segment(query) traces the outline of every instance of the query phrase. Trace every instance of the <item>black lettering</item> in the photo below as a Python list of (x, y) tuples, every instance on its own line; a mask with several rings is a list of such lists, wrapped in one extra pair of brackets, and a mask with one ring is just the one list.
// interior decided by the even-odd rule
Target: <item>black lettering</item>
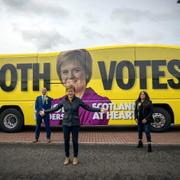
[(103, 84), (105, 90), (110, 90), (112, 87), (112, 85), (114, 74), (116, 63), (116, 61), (112, 61), (110, 64), (109, 72), (109, 76), (108, 77), (107, 72), (105, 67), (105, 63), (103, 61), (99, 61), (98, 64), (102, 80)]
[(36, 63), (34, 64), (33, 65), (33, 91), (39, 91), (39, 81), (40, 79), (44, 79), (44, 87), (48, 88), (46, 89), (49, 90), (50, 90), (50, 63), (44, 63), (44, 71), (43, 73), (39, 73), (39, 65), (40, 64)]
[[(175, 77), (176, 77), (176, 78), (178, 81), (179, 82), (175, 83), (174, 79), (169, 79), (168, 82), (169, 86), (174, 89), (180, 89), (180, 60), (173, 59), (175, 60), (171, 60), (168, 64), (167, 67), (169, 72)], [(176, 68), (177, 66), (177, 70)]]
[(147, 74), (146, 71), (147, 73), (147, 68), (146, 67), (151, 65), (151, 61), (148, 60), (144, 61), (143, 61), (138, 60), (134, 62), (135, 66), (139, 66), (139, 70), (140, 82), (140, 89), (147, 89)]
[[(132, 88), (135, 82), (135, 72), (134, 67), (132, 63), (128, 61), (122, 61), (117, 65), (116, 72), (116, 79), (118, 86), (122, 89), (128, 89)], [(123, 78), (124, 80), (123, 73), (123, 69), (126, 67), (128, 70), (128, 82), (126, 83), (124, 83)]]
[(152, 61), (152, 79), (153, 83), (152, 85), (153, 89), (167, 89), (167, 84), (165, 83), (160, 83), (160, 77), (164, 77), (165, 76), (165, 72), (164, 71), (160, 71), (159, 68), (159, 66), (164, 66), (166, 65), (166, 61), (164, 60), (155, 60), (157, 61)]
[[(10, 64), (6, 64), (3, 66), (2, 67), (0, 71), (0, 85), (3, 90), (8, 92), (14, 90), (16, 86), (17, 82), (17, 72), (15, 67), (13, 66), (15, 65)], [(9, 86), (7, 86), (6, 81), (6, 72), (9, 71), (10, 71), (11, 76), (11, 80)]]
[(27, 85), (28, 85), (27, 81), (28, 83), (28, 69), (31, 69), (32, 68), (32, 64), (17, 64), (17, 68), (20, 69), (21, 69), (21, 91), (27, 91), (28, 89)]

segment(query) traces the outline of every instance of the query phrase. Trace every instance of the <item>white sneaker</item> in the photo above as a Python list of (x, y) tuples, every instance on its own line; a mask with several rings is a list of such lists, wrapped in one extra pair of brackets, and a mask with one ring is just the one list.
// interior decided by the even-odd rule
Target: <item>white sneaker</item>
[(78, 158), (76, 157), (74, 157), (72, 163), (73, 165), (77, 165), (79, 162)]
[(68, 158), (66, 157), (64, 161), (64, 165), (68, 165), (70, 162), (70, 158)]

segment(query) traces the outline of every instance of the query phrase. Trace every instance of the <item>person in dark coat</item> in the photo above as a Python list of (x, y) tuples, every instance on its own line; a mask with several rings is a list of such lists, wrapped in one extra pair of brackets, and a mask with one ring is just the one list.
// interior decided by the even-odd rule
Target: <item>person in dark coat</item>
[[(85, 49), (77, 49), (75, 50), (65, 51), (60, 53), (57, 58), (57, 65), (56, 63), (57, 72), (60, 81), (65, 88), (69, 86), (74, 86), (76, 90), (75, 93), (76, 97), (78, 97), (89, 106), (92, 107), (93, 104), (98, 103), (98, 104), (105, 103), (111, 103), (110, 99), (97, 93), (96, 90), (90, 87), (86, 87), (91, 80), (93, 68), (93, 59), (90, 53), (90, 52)], [(103, 116), (101, 119), (97, 118), (95, 118), (94, 113), (86, 110), (84, 108), (80, 107), (79, 111), (80, 119), (80, 124), (83, 125), (108, 125), (109, 119), (107, 116)], [(52, 104), (57, 104), (63, 100), (64, 96), (61, 97), (53, 100)], [(61, 116), (62, 112), (55, 112)], [(56, 120), (52, 122), (56, 123)], [(59, 122), (62, 123), (62, 121)]]
[(66, 165), (70, 163), (71, 161), (69, 157), (70, 156), (69, 152), (70, 142), (70, 133), (72, 133), (72, 141), (73, 145), (74, 155), (73, 162), (72, 160), (73, 165), (77, 165), (79, 163), (78, 156), (78, 137), (79, 133), (80, 125), (79, 108), (81, 107), (87, 110), (87, 111), (96, 112), (106, 112), (106, 110), (97, 108), (94, 108), (90, 107), (86, 104), (79, 98), (75, 96), (75, 90), (74, 86), (70, 86), (66, 88), (66, 92), (67, 94), (64, 98), (56, 107), (49, 109), (41, 111), (40, 110), (40, 115), (43, 116), (48, 113), (56, 111), (62, 108), (63, 106), (64, 110), (64, 115), (62, 123), (63, 127), (64, 139), (65, 157), (66, 156), (64, 163), (64, 165)]
[(47, 143), (50, 143), (51, 141), (51, 132), (49, 120), (49, 114), (45, 114), (44, 116), (40, 116), (39, 112), (44, 109), (48, 109), (51, 108), (51, 104), (52, 98), (46, 95), (47, 91), (48, 90), (44, 87), (42, 90), (42, 95), (38, 96), (36, 99), (35, 104), (36, 120), (35, 138), (35, 141), (33, 141), (33, 143), (37, 143), (39, 139), (40, 134), (40, 130), (42, 121), (43, 118), (46, 130), (46, 133)]
[(150, 123), (152, 118), (153, 108), (152, 103), (147, 92), (143, 91), (141, 91), (138, 98), (135, 102), (135, 110), (134, 115), (135, 113), (135, 119), (138, 125), (138, 137), (139, 139), (137, 147), (139, 148), (143, 147), (142, 136), (143, 138), (143, 129), (144, 129), (146, 136), (146, 137), (148, 144), (148, 152), (152, 152), (151, 139), (150, 127)]

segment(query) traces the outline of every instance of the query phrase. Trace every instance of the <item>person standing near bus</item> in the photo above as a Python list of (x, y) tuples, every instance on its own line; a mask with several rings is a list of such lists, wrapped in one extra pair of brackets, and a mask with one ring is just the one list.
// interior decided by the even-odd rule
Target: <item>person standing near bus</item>
[(51, 108), (51, 104), (52, 98), (46, 95), (47, 93), (47, 89), (44, 87), (42, 90), (42, 95), (38, 96), (36, 99), (35, 104), (36, 120), (35, 137), (35, 141), (32, 142), (37, 143), (39, 139), (40, 134), (40, 130), (42, 121), (43, 118), (44, 121), (46, 132), (47, 143), (50, 143), (51, 141), (51, 132), (49, 120), (49, 114), (46, 114), (43, 116), (40, 115), (39, 112), (44, 109), (48, 109)]
[(144, 129), (146, 136), (148, 144), (148, 152), (152, 152), (151, 142), (150, 125), (151, 120), (153, 111), (153, 108), (152, 103), (147, 92), (143, 91), (141, 91), (138, 98), (135, 102), (135, 110), (134, 115), (135, 113), (135, 119), (138, 125), (138, 136), (139, 140), (138, 143), (137, 148), (142, 148), (143, 146), (142, 138), (143, 136), (143, 129)]
[(65, 157), (64, 165), (68, 165), (71, 161), (69, 156), (70, 156), (69, 150), (70, 144), (70, 133), (72, 133), (72, 139), (74, 155), (73, 162), (72, 160), (73, 165), (77, 165), (79, 163), (78, 156), (78, 138), (80, 126), (80, 122), (79, 111), (80, 107), (81, 107), (88, 111), (95, 112), (101, 112), (105, 113), (106, 111), (107, 110), (97, 108), (93, 108), (84, 103), (79, 97), (75, 96), (75, 87), (71, 85), (72, 86), (66, 87), (66, 95), (60, 103), (56, 106), (50, 109), (48, 109), (40, 111), (40, 115), (42, 116), (47, 115), (51, 112), (57, 111), (63, 107), (64, 109), (64, 115), (62, 123), (63, 127), (64, 139), (64, 147), (65, 153), (66, 159)]
[[(93, 88), (89, 87), (88, 88), (88, 83), (91, 81), (93, 68), (93, 59), (90, 53), (85, 49), (77, 49), (75, 50), (65, 51), (60, 53), (57, 58), (57, 65), (56, 63), (57, 72), (60, 81), (65, 88), (71, 85), (75, 87), (76, 91), (75, 93), (76, 97), (78, 97), (89, 106), (92, 108), (93, 104), (98, 104), (111, 103), (110, 99), (97, 93)], [(81, 107), (80, 107), (79, 111), (80, 117), (80, 124), (83, 125), (108, 125), (109, 119), (107, 116), (103, 116), (102, 118), (98, 118), (94, 116), (94, 112), (87, 111)], [(53, 99), (53, 104), (57, 104), (63, 100), (64, 96), (57, 99)], [(96, 74), (95, 77), (97, 77)], [(62, 122), (61, 120), (60, 123)]]

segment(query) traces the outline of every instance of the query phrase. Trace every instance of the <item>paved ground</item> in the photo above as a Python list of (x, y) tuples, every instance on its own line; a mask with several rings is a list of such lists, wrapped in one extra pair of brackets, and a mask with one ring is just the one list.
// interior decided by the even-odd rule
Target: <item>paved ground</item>
[[(137, 128), (135, 127), (119, 127), (115, 128), (82, 128), (80, 134), (80, 141), (81, 143), (100, 144), (136, 144), (137, 142)], [(180, 126), (175, 126), (177, 127), (172, 127), (169, 131), (161, 133), (152, 133), (152, 138), (153, 144), (179, 144), (180, 146)], [(0, 142), (20, 142), (31, 143), (34, 138), (34, 127), (26, 127), (22, 132), (16, 133), (8, 133), (0, 132)], [(52, 131), (52, 143), (55, 144), (63, 143), (63, 136), (62, 129), (60, 128), (53, 128)], [(45, 132), (43, 128), (42, 131), (40, 138), (40, 143), (44, 143), (46, 139), (45, 136)], [(145, 137), (144, 135), (144, 140), (146, 143)]]
[[(180, 126), (172, 127), (168, 132), (160, 133), (152, 133), (153, 145), (153, 153), (147, 153), (147, 145), (142, 149), (137, 149), (135, 146), (137, 139), (137, 131), (136, 127), (130, 127), (126, 128), (122, 127), (112, 128), (105, 128), (101, 129), (97, 128), (82, 128), (80, 134), (80, 164), (76, 166), (71, 165), (65, 166), (63, 164), (64, 159), (63, 138), (62, 129), (56, 128), (52, 129), (52, 144), (46, 144), (45, 131), (46, 130), (42, 129), (41, 138), (41, 142), (37, 144), (32, 144), (32, 140), (34, 139), (34, 127), (26, 127), (22, 132), (16, 133), (8, 133), (0, 132), (0, 180), (28, 180), (35, 179), (39, 180), (43, 179), (50, 180), (64, 179), (67, 180), (76, 179), (80, 180), (82, 179), (97, 180), (101, 179), (108, 180), (112, 179), (117, 180), (121, 179), (130, 180), (136, 179), (141, 180), (180, 180)], [(71, 154), (72, 152), (72, 144), (71, 146)]]
[(80, 164), (76, 166), (71, 165), (65, 166), (63, 165), (64, 157), (63, 144), (45, 144), (15, 143), (0, 143), (0, 180), (32, 180), (30, 179), (45, 180), (57, 179), (66, 180), (74, 179), (83, 180), (100, 180), (98, 179), (109, 180), (111, 179), (116, 180), (135, 180), (133, 179), (142, 180), (180, 180), (180, 145), (153, 145), (153, 153), (146, 153), (147, 147), (138, 150), (134, 145), (104, 145), (96, 144), (92, 145), (88, 144), (80, 144)]

